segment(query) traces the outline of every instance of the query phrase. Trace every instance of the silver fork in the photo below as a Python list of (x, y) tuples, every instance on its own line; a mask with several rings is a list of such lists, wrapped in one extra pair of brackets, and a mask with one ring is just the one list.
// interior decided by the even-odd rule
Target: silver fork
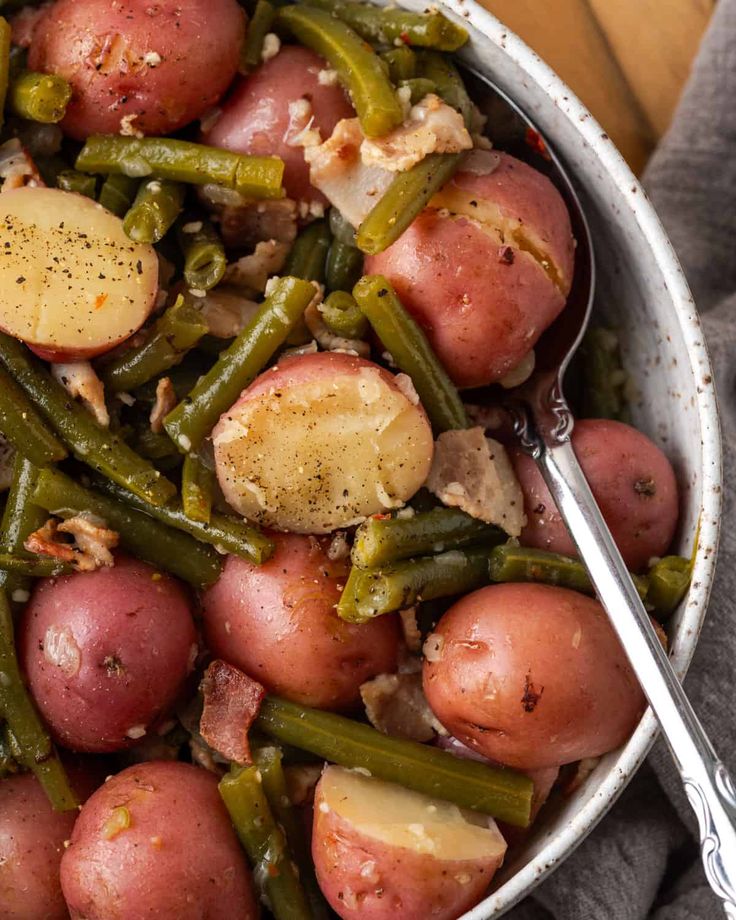
[(563, 194), (570, 210), (577, 243), (575, 278), (567, 306), (536, 347), (537, 365), (530, 380), (508, 393), (508, 404), (521, 447), (536, 461), (651, 706), (680, 773), (685, 790), (699, 822), (703, 866), (711, 888), (722, 900), (727, 917), (736, 920), (736, 790), (728, 771), (714, 749), (679, 682), (593, 496), (569, 440), (575, 422), (562, 390), (565, 373), (589, 323), (595, 288), (595, 266), (592, 238), (580, 201), (562, 165), (544, 142), (532, 122), (501, 90), (480, 74), (469, 71), (471, 94), (489, 120), (490, 133), (497, 146), (519, 156), (545, 171)]

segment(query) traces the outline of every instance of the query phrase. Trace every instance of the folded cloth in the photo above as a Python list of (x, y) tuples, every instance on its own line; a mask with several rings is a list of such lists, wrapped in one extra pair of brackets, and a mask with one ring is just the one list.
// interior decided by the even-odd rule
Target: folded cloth
[[(706, 622), (684, 687), (724, 761), (736, 772), (736, 628), (736, 455), (736, 148), (736, 0), (720, 0), (705, 36), (689, 82), (671, 126), (646, 171), (645, 185), (683, 264), (700, 311), (714, 366), (722, 416), (725, 457), (723, 527), (716, 577)], [(645, 765), (609, 814), (567, 861), (527, 899), (507, 914), (510, 920), (713, 920), (724, 916), (721, 905), (707, 886), (700, 861), (695, 821), (668, 752), (660, 740)]]

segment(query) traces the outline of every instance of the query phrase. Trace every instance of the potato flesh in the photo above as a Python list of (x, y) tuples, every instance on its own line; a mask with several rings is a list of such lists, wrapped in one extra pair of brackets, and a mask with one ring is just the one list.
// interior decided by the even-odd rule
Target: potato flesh
[(388, 783), (345, 768), (331, 766), (324, 771), (320, 786), (322, 794), (321, 808), (329, 808), (364, 835), (392, 846), (402, 847), (443, 860), (481, 860), (498, 858), (506, 850), (506, 845), (493, 819), (465, 811), (450, 803), (429, 797), (392, 783)]
[(421, 487), (429, 471), (433, 448), (431, 431), (422, 410), (382, 378), (378, 369), (362, 368), (356, 372), (282, 387), (240, 401), (223, 417), (213, 437), (219, 482), (229, 503), (246, 518), (283, 530), (300, 533), (324, 533), (362, 521), (366, 516), (400, 506)]
[(107, 350), (126, 338), (140, 327), (151, 311), (157, 294), (158, 280), (157, 256), (151, 246), (133, 243), (124, 233), (122, 221), (88, 198), (56, 189), (24, 188), (0, 195), (0, 327), (30, 344), (62, 354), (90, 355)]

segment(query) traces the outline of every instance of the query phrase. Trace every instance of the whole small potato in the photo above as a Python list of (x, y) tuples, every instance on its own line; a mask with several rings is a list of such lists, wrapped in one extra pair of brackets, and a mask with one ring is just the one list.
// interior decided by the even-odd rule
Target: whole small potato
[(245, 15), (235, 0), (125, 0), (55, 0), (35, 27), (28, 59), (30, 69), (60, 75), (70, 83), (74, 93), (61, 126), (67, 135), (80, 140), (92, 134), (143, 133), (163, 136), (200, 117), (219, 100), (237, 72), (239, 53), (245, 34)]
[(575, 591), (545, 585), (517, 584), (492, 585), (465, 596), (446, 612), (425, 645), (423, 687), (431, 709), (451, 734), (468, 746), (499, 763), (524, 770), (553, 767), (606, 753), (625, 742), (644, 711), (645, 699), (617, 638), (600, 603)]
[(249, 869), (217, 787), (217, 777), (202, 769), (182, 762), (155, 761), (134, 765), (115, 775), (91, 796), (79, 815), (61, 865), (61, 886), (73, 920), (130, 920), (144, 917), (153, 920), (201, 920), (205, 918), (236, 917), (240, 920), (254, 920), (259, 916)]
[(218, 582), (203, 595), (203, 613), (206, 642), (213, 653), (246, 672), (273, 692), (305, 705), (326, 709), (345, 709), (360, 701), (359, 685), (380, 673), (391, 672), (396, 668), (401, 632), (396, 616), (379, 617), (363, 625), (349, 624), (338, 617), (335, 608), (347, 575), (348, 561), (331, 561), (326, 554), (328, 541), (297, 535), (272, 535), (277, 549), (264, 565), (256, 565), (230, 555)]
[[(0, 916), (6, 920), (66, 920), (68, 913), (61, 889), (59, 873), (65, 841), (69, 839), (78, 814), (77, 810), (62, 812), (54, 811), (38, 780), (31, 774), (22, 774), (0, 780)], [(71, 784), (82, 800), (99, 784), (94, 772), (81, 767), (67, 770)]]
[[(679, 504), (677, 482), (671, 465), (662, 451), (645, 435), (628, 425), (612, 420), (584, 420), (576, 422), (572, 437), (572, 445), (605, 520), (629, 569), (637, 573), (646, 567), (650, 559), (666, 553), (672, 541), (677, 523)], [(574, 556), (577, 552), (569, 533), (534, 461), (518, 449), (511, 449), (511, 458), (523, 492), (527, 522), (520, 539), (523, 545)]]
[(424, 484), (430, 469), (434, 444), (429, 422), (408, 377), (394, 376), (369, 361), (343, 353), (323, 352), (285, 359), (259, 376), (221, 417), (212, 433), (218, 482), (228, 503), (245, 517), (277, 530), (311, 534), (325, 533), (361, 522), (365, 517), (403, 504)]
[(386, 275), (406, 307), (422, 327), (446, 370), (459, 387), (477, 387), (500, 380), (519, 364), (564, 306), (573, 275), (573, 240), (569, 217), (561, 196), (547, 178), (509, 154), (478, 151), (471, 154), (481, 165), (458, 173), (390, 248), (366, 259), (365, 272)]
[(23, 613), (18, 635), (19, 653), (33, 696), (56, 740), (74, 751), (109, 752), (131, 746), (147, 732), (175, 701), (193, 664), (197, 649), (196, 637), (189, 599), (177, 581), (143, 562), (117, 555), (114, 567), (40, 581)]
[(328, 901), (341, 918), (368, 920), (428, 920), (454, 920), (480, 901), (505, 854), (506, 844), (491, 818), (463, 811), (455, 805), (339, 767), (331, 766), (325, 769), (316, 789), (312, 841), (312, 853), (319, 884)]
[(298, 45), (288, 45), (247, 77), (240, 78), (223, 106), (222, 114), (203, 139), (205, 143), (250, 155), (272, 155), (280, 157), (285, 163), (283, 184), (288, 196), (297, 200), (327, 204), (327, 199), (309, 182), (309, 168), (305, 161), (302, 147), (289, 143), (290, 108), (300, 100), (308, 101), (314, 118), (313, 127), (318, 128), (324, 140), (330, 136), (338, 120), (354, 117), (355, 113), (339, 83), (320, 81), (320, 72), (328, 73), (328, 64), (311, 50)]

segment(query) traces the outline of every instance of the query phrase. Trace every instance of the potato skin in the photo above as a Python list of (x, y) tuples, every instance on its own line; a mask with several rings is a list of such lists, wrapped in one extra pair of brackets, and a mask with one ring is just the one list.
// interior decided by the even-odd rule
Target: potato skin
[(192, 666), (196, 650), (196, 637), (189, 599), (177, 581), (141, 561), (117, 555), (114, 567), (39, 581), (21, 619), (18, 638), (19, 653), (33, 696), (57, 741), (74, 751), (109, 752), (131, 746), (140, 736), (139, 727), (149, 728), (174, 703)]
[(502, 764), (525, 770), (556, 766), (605, 753), (626, 741), (644, 710), (645, 700), (606, 614), (599, 602), (576, 592), (540, 584), (503, 584), (483, 588), (462, 598), (445, 613), (434, 630), (441, 648), (437, 660), (425, 660), (423, 671), (424, 690), (432, 710), (451, 734), (473, 749)]
[(61, 127), (71, 137), (81, 140), (94, 133), (120, 133), (122, 119), (133, 115), (132, 128), (146, 134), (165, 135), (200, 117), (219, 100), (237, 72), (239, 50), (245, 35), (245, 15), (235, 0), (121, 0), (113, 5), (107, 0), (56, 0), (37, 24), (29, 52), (29, 68), (60, 75), (69, 81), (74, 93)]
[(109, 779), (86, 803), (79, 816), (61, 865), (61, 885), (73, 920), (130, 920), (134, 918), (197, 920), (204, 918), (233, 917), (254, 920), (258, 915), (249, 869), (217, 789), (217, 777), (197, 767), (180, 762), (155, 761), (131, 766)]
[[(645, 569), (651, 558), (665, 554), (672, 542), (678, 519), (679, 498), (675, 474), (667, 457), (647, 436), (626, 424), (610, 420), (582, 420), (576, 422), (572, 437), (573, 447), (616, 543), (629, 569), (635, 572)], [(517, 448), (512, 448), (510, 455), (524, 495), (527, 524), (521, 535), (521, 544), (577, 557), (574, 544), (534, 461)]]
[(346, 709), (360, 702), (359, 685), (380, 673), (395, 671), (400, 642), (400, 627), (395, 615), (383, 616), (363, 625), (349, 624), (338, 617), (335, 608), (347, 575), (347, 562), (332, 562), (324, 552), (329, 542), (306, 536), (272, 534), (276, 549), (269, 561), (259, 566), (229, 555), (219, 581), (202, 595), (205, 639), (211, 652), (243, 670), (271, 691), (301, 704), (324, 709)]
[(223, 107), (222, 114), (213, 127), (203, 137), (205, 143), (250, 155), (275, 155), (285, 162), (284, 187), (288, 196), (294, 199), (327, 204), (327, 199), (309, 182), (309, 168), (305, 161), (302, 148), (288, 144), (285, 138), (290, 124), (289, 104), (301, 99), (309, 99), (314, 117), (314, 126), (320, 130), (323, 138), (328, 138), (339, 120), (354, 117), (354, 111), (340, 85), (322, 85), (317, 75), (329, 66), (323, 59), (309, 49), (295, 45), (288, 45), (249, 76), (238, 80)]

